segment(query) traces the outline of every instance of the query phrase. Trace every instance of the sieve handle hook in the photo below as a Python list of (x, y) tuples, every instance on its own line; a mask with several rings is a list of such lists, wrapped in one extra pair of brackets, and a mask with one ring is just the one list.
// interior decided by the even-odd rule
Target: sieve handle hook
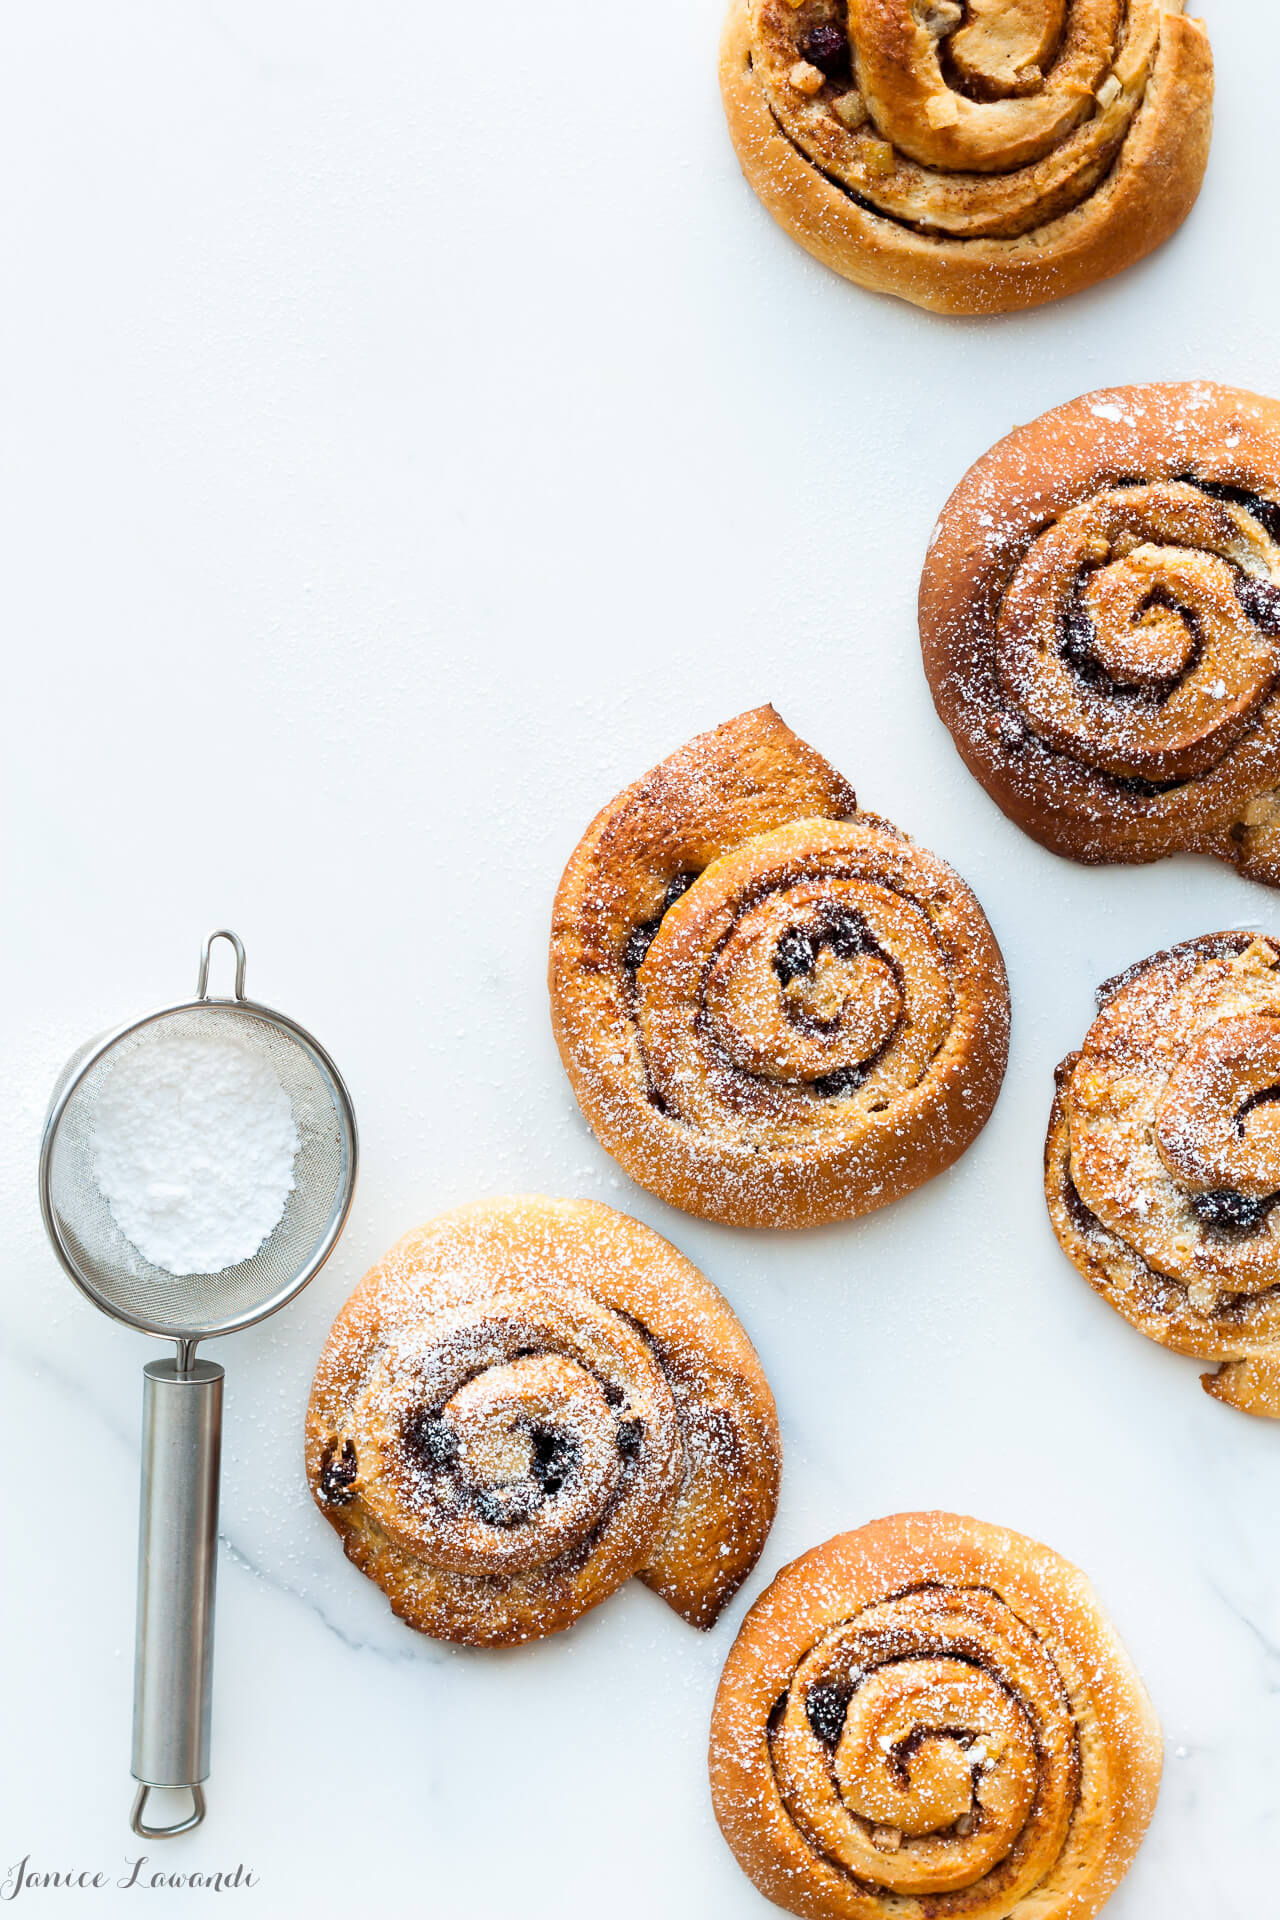
[(186, 1818), (166, 1826), (149, 1825), (144, 1816), (150, 1795), (158, 1789), (146, 1783), (139, 1783), (129, 1822), (132, 1830), (141, 1837), (148, 1839), (173, 1837), (193, 1829), (201, 1823), (205, 1817), (206, 1807), (202, 1785), (193, 1782), (189, 1790), (193, 1808)]
[[(139, 1786), (131, 1821), (134, 1831), (149, 1839), (189, 1831), (205, 1815), (202, 1785), (210, 1771), (211, 1691), (223, 1385), (223, 1367), (194, 1359), (185, 1373), (173, 1359), (150, 1361), (144, 1369), (144, 1393), (132, 1773)], [(144, 1819), (148, 1799), (155, 1788), (186, 1790), (192, 1796), (192, 1816), (168, 1827), (153, 1827)]]
[(199, 1000), (209, 999), (208, 984), (211, 950), (214, 942), (220, 939), (227, 941), (233, 947), (235, 958), (234, 998), (241, 1001), (245, 999), (246, 952), (243, 943), (234, 931), (225, 928), (212, 931), (205, 938), (202, 945), (197, 981), (196, 996)]

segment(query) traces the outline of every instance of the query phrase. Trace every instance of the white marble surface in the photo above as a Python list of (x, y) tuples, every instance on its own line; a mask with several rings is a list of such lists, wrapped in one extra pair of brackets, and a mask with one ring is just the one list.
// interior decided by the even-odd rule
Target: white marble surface
[[(4, 43), (4, 618), (11, 797), (3, 1087), (4, 1751), (0, 1862), (120, 1873), (125, 1858), (140, 1366), (152, 1347), (97, 1316), (64, 1281), (42, 1239), (33, 1190), (39, 1114), (62, 1057), (101, 1026), (189, 989), (201, 932), (228, 922), (248, 941), (251, 989), (314, 1026), (348, 1073), (363, 1127), (364, 1172), (346, 1241), (308, 1295), (279, 1319), (220, 1345), (229, 1388), (211, 1813), (202, 1833), (152, 1851), (174, 1872), (247, 1863), (258, 1883), (237, 1897), (257, 1915), (756, 1917), (767, 1911), (717, 1838), (702, 1759), (713, 1684), (746, 1602), (794, 1553), (874, 1514), (937, 1503), (1035, 1533), (1089, 1569), (1149, 1682), (1169, 1738), (1162, 1804), (1115, 1920), (1252, 1920), (1273, 1906), (1280, 1728), (1280, 1431), (1211, 1403), (1190, 1364), (1143, 1343), (1089, 1293), (1053, 1243), (1037, 1184), (1052, 1065), (1084, 1032), (1098, 979), (1180, 936), (1280, 918), (1280, 902), (1206, 862), (1086, 873), (1022, 840), (967, 777), (928, 705), (912, 618), (920, 554), (948, 488), (1002, 430), (1083, 389), (1116, 380), (1206, 375), (1275, 390), (1274, 46), (1247, 0), (1212, 0), (1220, 117), (1206, 194), (1184, 234), (1127, 278), (1054, 310), (992, 324), (948, 323), (850, 290), (789, 245), (742, 187), (722, 129), (713, 75), (718, 0), (658, 0), (645, 12), (501, 4), (431, 23), (416, 3), (77, 1), (10, 12)], [(954, 861), (984, 900), (1008, 957), (1016, 1010), (1011, 1068), (995, 1119), (959, 1167), (865, 1223), (795, 1237), (732, 1232), (674, 1214), (619, 1176), (584, 1127), (555, 1058), (542, 985), (549, 902), (562, 862), (597, 806), (687, 736), (767, 697), (855, 781), (861, 797)], [(332, 1313), (371, 1258), (444, 1204), (515, 1188), (598, 1195), (669, 1233), (730, 1295), (765, 1359), (780, 1405), (788, 1459), (781, 1511), (757, 1575), (705, 1638), (635, 1587), (554, 1642), (508, 1655), (465, 1654), (413, 1636), (344, 1559), (304, 1495), (298, 1435), (310, 1370)], [(104, 1888), (86, 1910), (129, 1908), (135, 1894)]]

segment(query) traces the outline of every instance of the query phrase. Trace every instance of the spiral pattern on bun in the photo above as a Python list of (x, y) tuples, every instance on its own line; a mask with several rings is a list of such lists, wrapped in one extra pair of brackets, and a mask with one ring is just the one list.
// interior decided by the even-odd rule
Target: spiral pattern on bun
[(1016, 431), (978, 462), (951, 498), (935, 531), (922, 581), (920, 613), (925, 662), (936, 704), (968, 766), (1009, 816), (1052, 851), (1088, 862), (1145, 862), (1179, 850), (1210, 852), (1267, 885), (1280, 883), (1280, 407), (1259, 396), (1202, 383), (1108, 390), (1083, 397)]
[(1034, 306), (1113, 274), (1149, 252), (1176, 230), (1196, 200), (1207, 161), (1212, 118), (1213, 62), (1203, 23), (1183, 17), (1182, 0), (863, 0), (733, 0), (721, 49), (721, 86), (734, 144), (748, 181), (778, 221), (817, 257), (857, 283), (945, 312), (982, 313)]
[(781, 1452), (773, 1401), (754, 1350), (722, 1297), (684, 1257), (651, 1230), (597, 1203), (523, 1197), (463, 1207), (406, 1236), (362, 1282), (337, 1318), (316, 1372), (307, 1419), (307, 1473), (314, 1497), (356, 1565), (384, 1589), (395, 1612), (422, 1632), (474, 1645), (504, 1645), (553, 1634), (636, 1574), (693, 1624), (708, 1627), (754, 1564), (773, 1520)]
[(775, 1903), (810, 1920), (1009, 1920), (1086, 1920), (1101, 1908), (1131, 1863), (1154, 1808), (1161, 1767), (1160, 1731), (1143, 1687), (1083, 1574), (1046, 1547), (1003, 1529), (943, 1512), (884, 1519), (828, 1542), (786, 1567), (749, 1613), (724, 1669), (712, 1722), (710, 1762), (713, 1799), (722, 1832), (749, 1877)]
[(1204, 936), (1148, 958), (1099, 989), (1100, 1011), (1080, 1050), (1061, 1064), (1046, 1151), (1046, 1193), (1052, 1222), (1063, 1248), (1095, 1289), (1139, 1331), (1173, 1350), (1223, 1364), (1202, 1380), (1213, 1396), (1248, 1411), (1280, 1419), (1280, 944), (1264, 935), (1240, 931)]
[(998, 1091), (1007, 1053), (1008, 999), (1000, 952), (975, 897), (951, 869), (880, 820), (856, 813), (853, 792), (766, 707), (691, 742), (603, 809), (569, 863), (555, 903), (550, 974), (553, 1015), (561, 1055), (589, 1121), (605, 1146), (640, 1183), (685, 1210), (740, 1225), (794, 1227), (864, 1213), (914, 1188), (952, 1162), (984, 1126)]

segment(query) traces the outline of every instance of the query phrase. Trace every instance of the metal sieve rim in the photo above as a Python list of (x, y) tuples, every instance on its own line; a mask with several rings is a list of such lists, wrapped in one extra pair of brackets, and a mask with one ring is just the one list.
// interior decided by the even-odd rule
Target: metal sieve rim
[[(119, 1025), (92, 1040), (53, 1097), (41, 1136), (38, 1182), (42, 1220), (60, 1264), (81, 1293), (109, 1317), (147, 1335), (172, 1343), (176, 1337), (170, 1325), (158, 1326), (122, 1309), (114, 1300), (102, 1293), (79, 1265), (65, 1239), (52, 1196), (52, 1154), (60, 1123), (79, 1086), (106, 1054), (131, 1035), (170, 1016), (192, 1012), (235, 1012), (281, 1030), (311, 1056), (333, 1090), (343, 1166), (336, 1199), (323, 1235), (301, 1270), (257, 1307), (206, 1325), (191, 1338), (202, 1342), (252, 1325), (284, 1306), (314, 1278), (330, 1256), (342, 1232), (353, 1201), (358, 1163), (358, 1134), (353, 1106), (345, 1082), (328, 1052), (310, 1032), (288, 1016), (238, 993), (232, 997), (206, 995), (158, 1007)], [(243, 960), (236, 985), (243, 984)]]

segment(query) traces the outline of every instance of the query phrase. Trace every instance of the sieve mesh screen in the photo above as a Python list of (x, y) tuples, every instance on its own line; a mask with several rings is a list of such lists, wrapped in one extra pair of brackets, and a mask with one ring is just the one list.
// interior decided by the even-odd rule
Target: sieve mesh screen
[[(351, 1139), (343, 1118), (346, 1110), (328, 1067), (299, 1034), (250, 1003), (209, 1001), (156, 1015), (115, 1040), (83, 1073), (61, 1114), (49, 1148), (49, 1200), (56, 1228), (85, 1288), (107, 1311), (145, 1331), (179, 1338), (229, 1331), (283, 1302), (309, 1274), (313, 1260), (345, 1210), (354, 1174)], [(289, 1099), (300, 1142), (294, 1169), (294, 1186), (278, 1226), (251, 1258), (218, 1273), (175, 1276), (149, 1263), (122, 1234), (93, 1176), (94, 1114), (98, 1100), (121, 1059), (163, 1029), (165, 1040), (228, 1035), (231, 1021), (236, 1041), (264, 1056)]]

